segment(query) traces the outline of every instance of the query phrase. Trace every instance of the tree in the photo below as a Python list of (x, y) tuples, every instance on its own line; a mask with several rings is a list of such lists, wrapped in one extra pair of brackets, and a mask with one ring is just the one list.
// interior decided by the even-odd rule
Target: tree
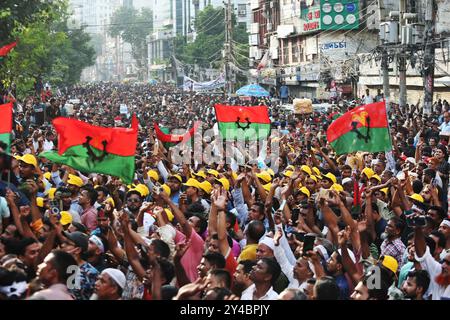
[[(177, 59), (188, 65), (197, 65), (204, 68), (223, 68), (224, 62), (222, 56), (222, 52), (225, 40), (225, 13), (224, 8), (215, 8), (211, 6), (207, 6), (204, 10), (200, 11), (194, 25), (195, 25), (196, 37), (194, 42), (186, 43), (185, 38), (181, 36), (177, 37), (174, 42), (175, 50), (175, 55)], [(232, 18), (233, 29), (232, 38), (233, 40), (231, 61), (240, 69), (246, 70), (248, 67), (248, 54), (249, 56), (248, 35), (246, 29), (246, 25), (237, 23), (235, 15)], [(247, 82), (246, 75), (237, 73), (237, 85)]]
[(0, 46), (15, 40), (15, 35), (23, 30), (23, 29), (37, 21), (46, 22), (51, 21), (61, 12), (67, 10), (67, 2), (63, 0), (45, 1), (24, 0), (20, 1), (14, 0), (2, 0), (0, 8)]
[(27, 26), (13, 31), (11, 37), (19, 39), (19, 45), (11, 52), (0, 66), (0, 76), (5, 86), (9, 86), (12, 82), (16, 83), (19, 96), (27, 95), (33, 92), (33, 83), (40, 78), (54, 86), (75, 84), (79, 80), (82, 70), (86, 67), (93, 64), (95, 59), (95, 50), (89, 45), (90, 37), (82, 30), (67, 30), (67, 7), (61, 6), (55, 6), (53, 11), (49, 10), (37, 14), (35, 21)]
[(132, 48), (132, 55), (136, 62), (138, 69), (139, 69), (140, 79), (143, 79), (143, 71), (147, 63), (147, 53), (146, 36), (152, 32), (153, 28), (153, 12), (149, 9), (143, 8), (139, 11), (132, 7), (126, 7), (122, 6), (115, 12), (111, 18), (111, 25), (109, 29), (109, 34), (114, 37), (119, 36), (126, 42), (130, 44)]

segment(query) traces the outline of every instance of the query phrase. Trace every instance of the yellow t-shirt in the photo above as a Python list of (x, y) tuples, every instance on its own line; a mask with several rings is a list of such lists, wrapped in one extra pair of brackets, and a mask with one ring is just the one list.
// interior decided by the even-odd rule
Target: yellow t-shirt
[(246, 245), (240, 254), (238, 258), (238, 262), (246, 260), (256, 260), (256, 252), (258, 245), (259, 244), (248, 244), (250, 245)]

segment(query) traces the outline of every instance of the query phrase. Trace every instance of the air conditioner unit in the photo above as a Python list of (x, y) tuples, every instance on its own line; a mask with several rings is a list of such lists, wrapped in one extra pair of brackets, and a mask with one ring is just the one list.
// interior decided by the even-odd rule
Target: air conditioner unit
[(277, 30), (277, 35), (279, 39), (282, 38), (288, 38), (286, 37), (294, 33), (295, 31), (294, 25), (278, 25)]
[(279, 52), (278, 48), (272, 47), (270, 49), (270, 55), (272, 60), (276, 60), (279, 59)]
[(259, 0), (251, 0), (250, 3), (250, 7), (253, 11), (254, 10), (259, 8)]
[(257, 49), (255, 57), (255, 60), (259, 60), (262, 59), (263, 55), (263, 50), (261, 49)]
[(247, 11), (245, 10), (240, 10), (238, 13), (238, 15), (242, 16), (246, 16), (247, 15)]
[(251, 32), (249, 33), (254, 34), (258, 34), (259, 32), (259, 23), (252, 23), (250, 29)]

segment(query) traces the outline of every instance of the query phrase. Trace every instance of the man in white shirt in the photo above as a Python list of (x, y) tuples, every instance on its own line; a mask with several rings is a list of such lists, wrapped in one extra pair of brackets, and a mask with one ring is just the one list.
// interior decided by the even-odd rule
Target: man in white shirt
[(370, 94), (370, 93), (369, 89), (366, 89), (366, 94), (364, 98), (364, 104), (369, 104), (374, 102), (373, 98)]
[(241, 296), (241, 300), (277, 300), (278, 295), (273, 289), (273, 285), (276, 281), (280, 275), (281, 269), (278, 263), (274, 259), (270, 258), (260, 258), (250, 273), (250, 278), (254, 284), (249, 287), (243, 292)]
[(450, 131), (450, 114), (449, 112), (445, 112), (443, 116), (444, 120), (442, 124), (439, 127), (440, 131), (441, 129), (441, 134), (444, 133), (449, 133)]
[(415, 260), (420, 263), (422, 269), (428, 272), (431, 280), (430, 287), (427, 293), (431, 293), (432, 300), (450, 300), (450, 253), (447, 253), (442, 263), (436, 261), (431, 254), (429, 249), (426, 244), (425, 237), (421, 227), (415, 227), (415, 235), (414, 239), (415, 251)]

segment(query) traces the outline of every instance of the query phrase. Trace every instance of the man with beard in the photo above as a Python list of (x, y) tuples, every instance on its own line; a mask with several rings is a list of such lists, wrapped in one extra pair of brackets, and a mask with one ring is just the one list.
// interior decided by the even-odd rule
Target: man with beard
[(121, 300), (122, 292), (125, 286), (126, 280), (125, 276), (120, 270), (108, 268), (101, 272), (95, 284), (95, 292), (91, 300), (95, 299), (98, 300)]
[(77, 267), (79, 267), (77, 275), (77, 282), (79, 285), (72, 288), (70, 290), (77, 300), (89, 300), (94, 290), (95, 283), (98, 275), (98, 270), (94, 268), (91, 264), (83, 259), (88, 249), (89, 243), (89, 239), (87, 235), (77, 231), (72, 233), (62, 232), (65, 238), (61, 245), (61, 249), (66, 252), (71, 254), (75, 258)]
[(107, 261), (105, 256), (106, 248), (105, 243), (107, 242), (103, 240), (101, 234), (100, 236), (94, 235), (90, 235), (89, 240), (88, 249), (86, 253), (86, 261), (94, 267), (100, 272), (101, 272), (108, 267)]
[(422, 227), (415, 227), (415, 260), (420, 263), (421, 267), (429, 273), (431, 281), (430, 290), (432, 296), (432, 300), (450, 300), (450, 253), (447, 253), (442, 263), (440, 263), (434, 259), (430, 252), (430, 249), (427, 247), (425, 237), (423, 233)]
[(142, 199), (142, 195), (136, 190), (132, 190), (127, 193), (126, 198), (126, 208), (128, 212), (129, 216), (132, 220), (135, 220), (138, 215), (140, 209), (142, 205), (143, 200)]
[(412, 300), (424, 300), (424, 295), (427, 291), (430, 284), (430, 278), (428, 272), (424, 270), (415, 270), (409, 272), (406, 280), (403, 284), (401, 288), (404, 294), (405, 298)]

